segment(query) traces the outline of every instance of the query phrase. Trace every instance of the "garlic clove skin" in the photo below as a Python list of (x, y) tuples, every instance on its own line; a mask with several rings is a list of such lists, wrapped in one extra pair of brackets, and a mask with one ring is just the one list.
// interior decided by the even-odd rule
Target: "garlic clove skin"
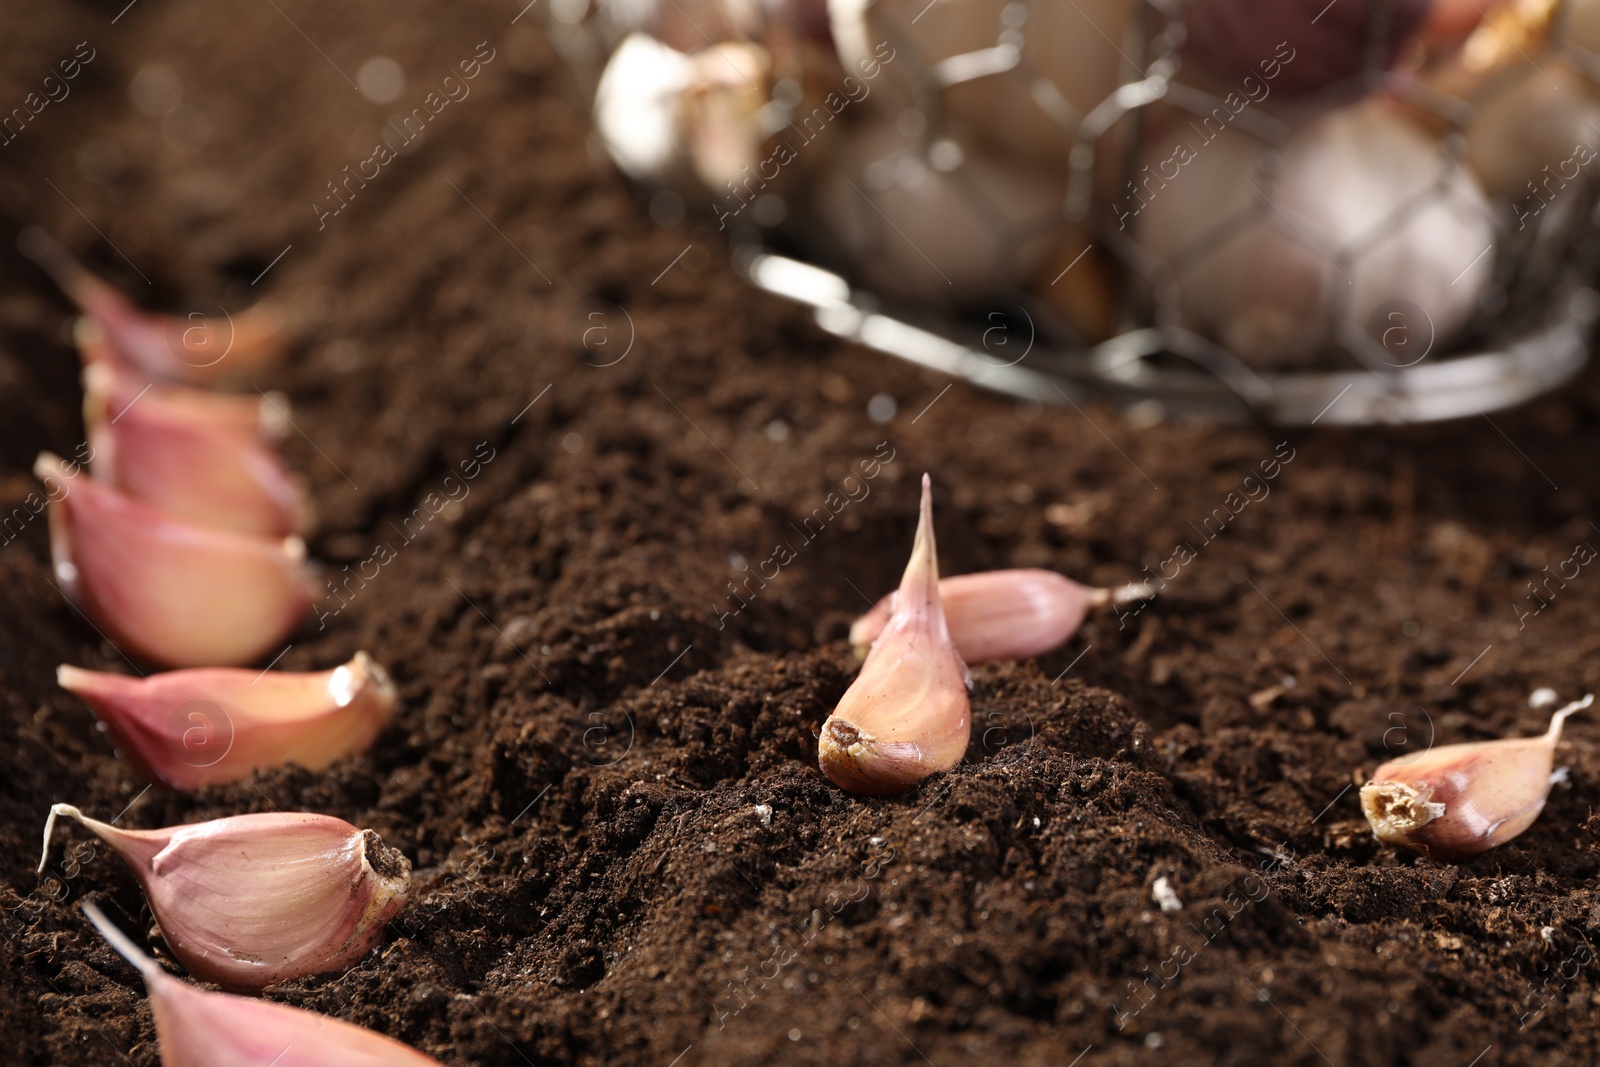
[(155, 507), (89, 478), (54, 455), (41, 453), (34, 470), (48, 490), (51, 546), (56, 580), (63, 593), (121, 649), (167, 667), (244, 665), (276, 649), (306, 614), (315, 593), (306, 568), (304, 543), (297, 537), (271, 539), (204, 527), (169, 517)]
[[(1040, 655), (1063, 644), (1079, 629), (1088, 610), (1115, 602), (1123, 603), (1153, 595), (1146, 585), (1136, 584), (1113, 590), (1086, 587), (1052, 571), (1040, 569), (1008, 569), (940, 579), (938, 586), (948, 628), (963, 661), (970, 667), (997, 660), (1020, 660)], [(888, 594), (851, 626), (850, 641), (858, 656), (864, 657), (893, 613), (897, 594)]]
[(1413, 850), (1438, 861), (1458, 861), (1498, 846), (1518, 836), (1530, 826), (1543, 809), (1551, 784), (1554, 752), (1567, 716), (1592, 704), (1593, 694), (1556, 712), (1546, 733), (1541, 736), (1447, 745), (1390, 761), (1380, 766), (1359, 793), (1363, 812), (1377, 837), (1385, 843)]
[(57, 669), (58, 684), (88, 703), (118, 747), (151, 778), (183, 792), (244, 779), (257, 770), (295, 762), (317, 772), (339, 760), (366, 750), (392, 719), (397, 700), (396, 688), (383, 668), (361, 651), (350, 662), (330, 671), (308, 673), (210, 668), (171, 671), (140, 679), (63, 665)]
[(283, 537), (306, 530), (309, 516), (301, 486), (259, 436), (217, 426), (174, 407), (128, 391), (109, 367), (92, 365), (85, 369), (85, 423), (93, 457), (90, 468), (95, 477), (157, 507), (173, 517), (211, 527), (267, 537)]
[(933, 526), (930, 478), (924, 474), (920, 518), (912, 553), (896, 596), (895, 611), (869, 653), (857, 677), (823, 725), (818, 746), (819, 767), (831, 781), (850, 792), (868, 795), (897, 795), (933, 773), (951, 769), (962, 760), (970, 738), (971, 722), (967, 669), (949, 632), (941, 602)]
[(241, 380), (280, 361), (287, 349), (284, 318), (274, 307), (263, 303), (219, 317), (194, 313), (186, 317), (151, 314), (138, 308), (116, 289), (86, 270), (60, 243), (34, 226), (19, 234), (19, 248), (45, 270), (84, 314), (94, 319), (103, 330), (108, 348), (120, 359), (154, 378), (205, 385)]
[(91, 903), (84, 903), (83, 912), (118, 953), (138, 970), (149, 991), (164, 1067), (443, 1067), (438, 1061), (385, 1036), (336, 1019), (260, 999), (201, 990), (167, 974)]
[(359, 961), (380, 939), (385, 925), (403, 908), (410, 886), (411, 863), (371, 830), (362, 830), (336, 817), (307, 813), (260, 813), (147, 831), (124, 830), (85, 816), (73, 805), (56, 804), (45, 827), (43, 870), (57, 817), (73, 818), (116, 850), (140, 883), (162, 934), (174, 954), (193, 975), (232, 989), (255, 991), (273, 983), (309, 975), (340, 971)]
[(251, 396), (231, 394), (168, 383), (155, 383), (112, 353), (100, 327), (92, 318), (80, 317), (74, 324), (73, 334), (83, 365), (86, 392), (91, 383), (91, 374), (98, 376), (102, 388), (109, 392), (114, 415), (135, 402), (156, 407), (168, 416), (256, 437), (269, 444), (283, 440), (290, 426), (289, 400), (282, 392), (272, 391)]

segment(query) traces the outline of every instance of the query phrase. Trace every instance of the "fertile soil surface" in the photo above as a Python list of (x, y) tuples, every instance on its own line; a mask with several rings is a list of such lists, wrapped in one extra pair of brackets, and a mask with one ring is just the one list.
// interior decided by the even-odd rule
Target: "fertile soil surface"
[[(1588, 569), (1535, 602), (1527, 584), (1600, 538), (1600, 384), (1594, 376), (1518, 412), (1417, 429), (1295, 432), (1129, 422), (1108, 409), (1042, 409), (974, 391), (829, 339), (801, 311), (746, 288), (713, 228), (660, 227), (596, 153), (567, 68), (519, 4), (114, 2), (13, 5), (0, 17), (0, 106), (9, 111), (84, 40), (95, 52), (75, 81), (0, 150), (0, 508), (21, 504), (38, 449), (70, 454), (83, 437), (66, 302), (12, 247), (18, 226), (40, 224), (150, 308), (241, 307), (264, 294), (291, 310), (299, 338), (288, 364), (259, 383), (293, 399), (289, 460), (308, 480), (321, 518), (309, 546), (335, 585), (276, 666), (320, 670), (365, 649), (393, 671), (404, 702), (373, 750), (321, 774), (290, 768), (192, 796), (145, 788), (80, 702), (54, 686), (58, 663), (130, 670), (53, 589), (42, 519), (0, 548), (0, 1025), (7, 1064), (155, 1065), (160, 1059), (144, 986), (76, 911), (89, 898), (143, 941), (150, 916), (128, 871), (74, 827), (42, 880), (32, 870), (51, 802), (140, 828), (271, 809), (324, 811), (374, 829), (415, 863), (414, 898), (372, 957), (347, 975), (283, 983), (264, 995), (389, 1033), (448, 1064), (1340, 1064), (1486, 1065), (1598, 1062), (1600, 715), (1575, 717), (1559, 755), (1572, 772), (1529, 833), (1463, 865), (1436, 865), (1378, 846), (1362, 822), (1353, 785), (1385, 758), (1429, 744), (1542, 732), (1536, 687), (1570, 699), (1600, 686), (1600, 577)], [(943, 572), (1036, 565), (1109, 586), (1194, 550), (1163, 595), (1135, 617), (1097, 616), (1070, 644), (1036, 661), (974, 670), (974, 741), (965, 763), (895, 800), (854, 798), (823, 782), (814, 763), (816, 731), (853, 676), (848, 621), (894, 584), (908, 554), (920, 473), (931, 472)], [(417, 104), (483, 42), (491, 57), (460, 99), (334, 216), (327, 184), (370, 156), (382, 121)], [(407, 81), (395, 104), (369, 104), (348, 80), (374, 54), (398, 59)], [(1222, 531), (1210, 517), (1265, 461), (1277, 476)], [(769, 582), (749, 578), (782, 544), (795, 555)], [(878, 393), (899, 405), (886, 423), (867, 415)], [(174, 83), (133, 77), (153, 63), (177, 73)], [(1183, 904), (1163, 910), (1158, 878)]]

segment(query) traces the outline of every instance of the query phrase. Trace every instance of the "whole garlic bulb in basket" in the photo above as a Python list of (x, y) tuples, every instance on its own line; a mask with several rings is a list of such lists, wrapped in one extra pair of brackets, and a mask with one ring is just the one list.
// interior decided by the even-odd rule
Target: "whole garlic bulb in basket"
[(1136, 34), (1135, 16), (1143, 9), (1143, 0), (935, 0), (831, 0), (829, 10), (835, 44), (847, 69), (889, 45), (895, 58), (885, 63), (886, 79), (894, 89), (889, 113), (932, 110), (943, 131), (972, 143), (987, 143), (1027, 160), (1065, 166), (1080, 121), (1125, 82), (1143, 77), (1136, 64), (1143, 51)]
[(1124, 193), (1121, 219), (1136, 223), (1140, 242), (1176, 281), (1180, 323), (1208, 335), (1259, 367), (1303, 360), (1326, 348), (1334, 335), (1354, 330), (1378, 337), (1389, 326), (1383, 308), (1403, 304), (1427, 318), (1429, 343), (1441, 344), (1467, 321), (1493, 274), (1493, 231), (1488, 203), (1472, 174), (1446, 157), (1440, 145), (1381, 99), (1370, 98), (1315, 119), (1293, 131), (1278, 154), (1255, 138), (1231, 127), (1208, 143), (1180, 123), (1150, 138), (1139, 186)]
[(995, 160), (946, 139), (926, 147), (886, 120), (872, 119), (857, 127), (835, 131), (845, 141), (812, 190), (813, 207), (830, 237), (849, 260), (857, 278), (883, 294), (955, 306), (1017, 291), (1050, 253), (1066, 224), (1061, 211), (1066, 181), (1012, 162)]

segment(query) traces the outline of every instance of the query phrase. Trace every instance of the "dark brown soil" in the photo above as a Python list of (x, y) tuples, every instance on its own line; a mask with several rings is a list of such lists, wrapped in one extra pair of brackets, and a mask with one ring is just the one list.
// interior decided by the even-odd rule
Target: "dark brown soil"
[[(1530, 578), (1599, 536), (1600, 385), (1594, 377), (1519, 412), (1420, 429), (1292, 433), (1179, 425), (1135, 427), (1112, 412), (1018, 406), (829, 340), (797, 309), (750, 292), (711, 229), (659, 228), (594, 152), (562, 64), (516, 3), (273, 4), (72, 2), (13, 6), (0, 18), (0, 107), (10, 109), (83, 39), (97, 51), (71, 88), (0, 151), (0, 506), (23, 501), (37, 449), (70, 452), (82, 437), (65, 302), (11, 250), (18, 225), (41, 224), (151, 307), (242, 306), (263, 290), (294, 310), (304, 341), (278, 377), (298, 412), (287, 452), (309, 479), (323, 519), (311, 547), (339, 583), (387, 544), (395, 557), (298, 633), (280, 667), (324, 668), (365, 647), (396, 674), (404, 707), (372, 752), (321, 775), (289, 769), (190, 797), (145, 788), (52, 674), (59, 662), (115, 669), (122, 662), (51, 588), (42, 521), (0, 548), (0, 932), (0, 1018), (7, 1064), (154, 1065), (159, 1059), (143, 987), (75, 911), (91, 895), (135, 935), (149, 928), (138, 887), (110, 856), (69, 849), (43, 883), (32, 872), (47, 806), (58, 800), (141, 827), (275, 808), (324, 811), (376, 830), (416, 864), (416, 895), (375, 956), (349, 976), (286, 983), (266, 995), (384, 1031), (452, 1064), (1338, 1064), (1489, 1065), (1600, 1060), (1595, 1022), (1600, 719), (1574, 719), (1561, 754), (1573, 775), (1520, 840), (1460, 866), (1431, 865), (1377, 846), (1361, 821), (1351, 778), (1406, 747), (1543, 730), (1529, 691), (1551, 685), (1566, 699), (1600, 686), (1600, 576), (1587, 570), (1519, 626)], [(852, 677), (847, 621), (893, 583), (911, 542), (917, 474), (932, 472), (943, 570), (1044, 565), (1097, 584), (1134, 580), (1187, 542), (1198, 551), (1159, 601), (1123, 625), (1106, 615), (1042, 661), (975, 671), (975, 741), (967, 763), (897, 800), (856, 800), (823, 783), (814, 767), (814, 733)], [(495, 52), (471, 90), (319, 232), (312, 204), (370, 149), (388, 109), (366, 103), (345, 80), (373, 53), (401, 61), (408, 108), (486, 40)], [(129, 103), (132, 76), (151, 62), (172, 67), (210, 136), (194, 150), (195, 111), (173, 132)], [(1274, 452), (1293, 460), (1213, 541), (1196, 530)], [(402, 523), (475, 454), (490, 456), (464, 499), (405, 540)], [(727, 591), (783, 542), (798, 556), (736, 615)], [(844, 507), (828, 496), (878, 450), (894, 459)], [(1167, 915), (1151, 889), (1164, 876), (1184, 905)], [(884, 426), (865, 413), (878, 392), (899, 403)]]

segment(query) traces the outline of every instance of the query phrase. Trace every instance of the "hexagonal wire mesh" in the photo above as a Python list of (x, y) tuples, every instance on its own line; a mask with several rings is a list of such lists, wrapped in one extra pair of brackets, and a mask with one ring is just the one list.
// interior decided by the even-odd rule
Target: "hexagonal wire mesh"
[(554, 1), (545, 18), (553, 40), (594, 87), (600, 65), (626, 33), (643, 29), (722, 68), (735, 66), (711, 45), (744, 38), (767, 50), (718, 80), (753, 98), (734, 123), (744, 140), (703, 120), (716, 110), (698, 88), (672, 87), (689, 108), (672, 112), (696, 178), (653, 177), (658, 208), (700, 188), (753, 283), (811, 305), (825, 329), (1022, 397), (1075, 403), (1096, 394), (1161, 415), (1355, 423), (1444, 419), (1514, 404), (1562, 383), (1582, 366), (1598, 301), (1584, 283), (1596, 267), (1600, 59), (1576, 41), (1600, 41), (1600, 5), (1590, 0), (1522, 0), (1479, 7), (1455, 36), (1439, 13), (1460, 0), (1274, 0), (832, 0), (831, 40), (822, 44), (816, 0)]

